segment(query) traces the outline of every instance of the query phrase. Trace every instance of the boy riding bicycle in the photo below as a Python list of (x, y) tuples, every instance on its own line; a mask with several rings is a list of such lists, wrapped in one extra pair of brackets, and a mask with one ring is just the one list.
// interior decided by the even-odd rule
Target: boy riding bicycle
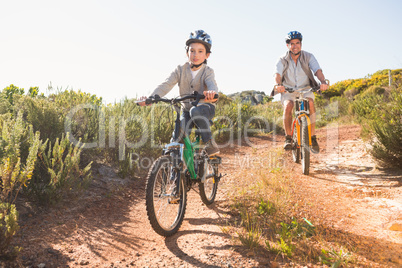
[[(189, 136), (193, 127), (197, 126), (200, 132), (202, 140), (206, 146), (205, 149), (208, 155), (212, 156), (219, 153), (219, 148), (212, 138), (212, 134), (210, 128), (210, 120), (215, 116), (215, 102), (218, 100), (213, 98), (218, 92), (218, 88), (216, 83), (213, 69), (206, 65), (211, 52), (212, 41), (209, 35), (202, 30), (198, 30), (191, 33), (189, 38), (186, 42), (186, 50), (188, 61), (184, 64), (177, 67), (166, 80), (161, 84), (152, 92), (151, 97), (157, 95), (162, 97), (169, 93), (174, 86), (178, 84), (180, 97), (189, 95), (196, 91), (200, 94), (205, 95), (205, 99), (200, 101), (197, 106), (192, 106), (190, 101), (183, 104), (183, 112), (180, 117), (181, 125), (181, 136), (183, 136), (183, 130)], [(141, 97), (139, 105), (144, 106), (146, 97)]]
[[(296, 92), (308, 87), (317, 87), (318, 85), (314, 78), (314, 74), (321, 82), (320, 89), (322, 92), (328, 88), (325, 77), (314, 55), (305, 51), (301, 50), (302, 44), (302, 38), (301, 32), (293, 31), (288, 33), (285, 40), (287, 45), (288, 51), (285, 56), (281, 57), (277, 62), (274, 76), (276, 84), (271, 93), (272, 96), (281, 92), (281, 101), (284, 108), (283, 123), (285, 131), (286, 137), (284, 149), (288, 150), (292, 148), (292, 139), (291, 135), (292, 129), (292, 112), (297, 92), (291, 93), (286, 92), (285, 87), (294, 88)], [(311, 150), (314, 154), (319, 152), (319, 146), (315, 134), (315, 119), (314, 94), (311, 92), (305, 94), (309, 102), (311, 125), (311, 134), (312, 146)]]

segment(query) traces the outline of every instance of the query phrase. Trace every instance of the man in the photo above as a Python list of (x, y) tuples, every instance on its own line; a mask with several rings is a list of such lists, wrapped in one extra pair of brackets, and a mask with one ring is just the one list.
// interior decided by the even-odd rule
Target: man
[[(321, 92), (329, 88), (328, 87), (323, 72), (313, 54), (301, 50), (303, 37), (301, 33), (296, 31), (290, 31), (286, 37), (286, 43), (288, 50), (285, 56), (281, 57), (277, 62), (274, 76), (276, 85), (272, 91), (271, 96), (281, 93), (281, 100), (284, 110), (283, 121), (286, 137), (284, 149), (288, 150), (292, 148), (292, 139), (291, 135), (292, 129), (292, 113), (297, 92), (289, 93), (285, 91), (285, 87), (293, 88), (296, 91), (300, 91), (309, 87), (314, 87), (318, 86), (314, 76), (315, 75), (321, 83), (320, 88)], [(311, 151), (314, 153), (319, 153), (319, 146), (315, 134), (315, 121), (314, 92), (308, 92), (305, 96), (309, 101), (311, 125), (312, 145)]]

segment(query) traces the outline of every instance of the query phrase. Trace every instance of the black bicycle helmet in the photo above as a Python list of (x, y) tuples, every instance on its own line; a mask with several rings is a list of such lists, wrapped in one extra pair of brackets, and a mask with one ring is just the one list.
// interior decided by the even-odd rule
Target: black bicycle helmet
[(204, 45), (206, 47), (207, 53), (209, 53), (211, 52), (212, 40), (211, 38), (205, 31), (201, 30), (197, 30), (192, 32), (191, 31), (189, 39), (186, 41), (186, 45), (187, 47), (192, 43), (200, 43)]
[(297, 31), (292, 31), (288, 33), (285, 40), (287, 44), (290, 43), (291, 40), (295, 39), (299, 39), (301, 43), (303, 37), (301, 33)]

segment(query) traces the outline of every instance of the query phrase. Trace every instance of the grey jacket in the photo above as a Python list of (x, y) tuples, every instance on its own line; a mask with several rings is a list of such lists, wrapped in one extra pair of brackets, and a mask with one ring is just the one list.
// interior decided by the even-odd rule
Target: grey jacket
[[(178, 66), (165, 81), (161, 84), (152, 92), (151, 96), (157, 94), (162, 97), (169, 93), (172, 88), (178, 83), (179, 88), (179, 92), (180, 96), (185, 96), (193, 93), (193, 91), (198, 91), (199, 94), (203, 94), (204, 91), (212, 90), (218, 93), (218, 88), (216, 83), (213, 69), (205, 64), (204, 63), (194, 79), (192, 77), (190, 66), (189, 62)], [(190, 101), (183, 104), (184, 111), (189, 111), (191, 107)], [(202, 99), (199, 104), (203, 103)]]

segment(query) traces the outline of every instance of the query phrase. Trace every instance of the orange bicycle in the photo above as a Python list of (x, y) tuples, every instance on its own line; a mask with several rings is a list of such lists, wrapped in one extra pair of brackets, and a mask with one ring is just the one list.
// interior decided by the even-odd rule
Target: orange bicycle
[(309, 90), (300, 91), (296, 91), (292, 88), (286, 88), (286, 91), (290, 93), (297, 92), (298, 96), (296, 97), (295, 104), (295, 117), (293, 121), (291, 134), (292, 138), (292, 158), (295, 163), (300, 163), (301, 161), (303, 174), (307, 175), (309, 174), (310, 160), (310, 149), (312, 144), (311, 137), (311, 125), (309, 107), (309, 103), (308, 99), (303, 96), (308, 92), (319, 92), (320, 86), (314, 88), (310, 88)]

